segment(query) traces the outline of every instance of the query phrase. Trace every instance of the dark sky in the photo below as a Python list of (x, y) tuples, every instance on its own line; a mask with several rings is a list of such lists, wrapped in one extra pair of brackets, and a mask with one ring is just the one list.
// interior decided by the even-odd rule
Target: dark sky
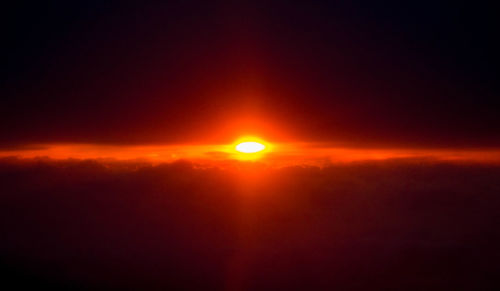
[(499, 94), (497, 79), (498, 68), (495, 64), (498, 48), (494, 43), (498, 18), (493, 8), (478, 1), (469, 3), (430, 1), (370, 1), (366, 2), (344, 1), (335, 3), (279, 1), (218, 2), (206, 1), (175, 1), (152, 4), (103, 1), (49, 1), (50, 3), (23, 3), (2, 8), (2, 64), (0, 120), (0, 145), (47, 142), (138, 143), (230, 141), (242, 133), (251, 132), (273, 140), (292, 136), (294, 140), (336, 142), (360, 146), (372, 145), (397, 146), (500, 147), (498, 107), (493, 106)]

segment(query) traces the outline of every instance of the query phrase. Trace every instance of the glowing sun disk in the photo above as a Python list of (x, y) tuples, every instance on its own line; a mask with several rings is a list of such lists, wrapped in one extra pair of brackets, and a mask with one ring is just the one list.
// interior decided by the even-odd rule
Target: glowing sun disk
[(260, 143), (256, 142), (244, 142), (237, 145), (236, 146), (236, 150), (243, 153), (254, 153), (259, 152), (265, 149), (267, 147), (266, 146)]

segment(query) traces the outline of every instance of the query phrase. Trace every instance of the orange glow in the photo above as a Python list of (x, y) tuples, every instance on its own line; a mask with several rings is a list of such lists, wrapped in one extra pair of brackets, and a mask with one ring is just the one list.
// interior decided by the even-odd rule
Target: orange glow
[[(153, 164), (181, 160), (188, 160), (201, 165), (218, 166), (229, 166), (234, 165), (233, 161), (256, 161), (272, 166), (288, 166), (302, 165), (323, 166), (335, 163), (340, 163), (375, 160), (404, 159), (420, 159), (455, 162), (500, 163), (500, 149), (496, 148), (488, 149), (453, 149), (389, 148), (351, 148), (309, 143), (270, 143), (256, 137), (248, 136), (239, 139), (231, 144), (220, 145), (215, 144), (199, 145), (113, 145), (91, 144), (48, 144), (24, 146), (17, 149), (0, 150), (0, 157), (39, 158), (48, 158), (58, 160), (70, 159), (125, 160), (135, 160), (146, 161)], [(261, 151), (247, 153), (238, 149), (238, 145), (252, 142), (265, 146)]]

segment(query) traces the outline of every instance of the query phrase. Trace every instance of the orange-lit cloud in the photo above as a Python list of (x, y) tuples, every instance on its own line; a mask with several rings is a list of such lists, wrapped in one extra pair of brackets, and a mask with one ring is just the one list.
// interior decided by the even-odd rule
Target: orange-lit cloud
[(340, 163), (373, 160), (404, 159), (431, 159), (444, 161), (494, 163), (500, 163), (500, 149), (420, 149), (398, 148), (358, 148), (336, 147), (306, 143), (267, 143), (259, 139), (258, 142), (264, 142), (266, 149), (261, 152), (248, 154), (239, 152), (234, 147), (243, 140), (239, 140), (233, 144), (211, 145), (127, 145), (75, 144), (45, 144), (0, 151), (0, 157), (15, 156), (21, 158), (28, 158), (45, 157), (58, 160), (67, 159), (100, 159), (123, 160), (142, 160), (154, 163), (170, 162), (182, 159), (210, 163), (234, 160), (253, 160), (275, 166), (302, 165), (326, 165), (332, 163)]

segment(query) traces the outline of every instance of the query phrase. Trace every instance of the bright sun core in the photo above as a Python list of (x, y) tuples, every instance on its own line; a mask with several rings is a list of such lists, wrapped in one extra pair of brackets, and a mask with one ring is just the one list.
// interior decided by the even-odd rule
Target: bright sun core
[(265, 149), (267, 147), (266, 146), (260, 143), (256, 142), (243, 142), (236, 145), (236, 150), (242, 153), (256, 153), (261, 151)]

